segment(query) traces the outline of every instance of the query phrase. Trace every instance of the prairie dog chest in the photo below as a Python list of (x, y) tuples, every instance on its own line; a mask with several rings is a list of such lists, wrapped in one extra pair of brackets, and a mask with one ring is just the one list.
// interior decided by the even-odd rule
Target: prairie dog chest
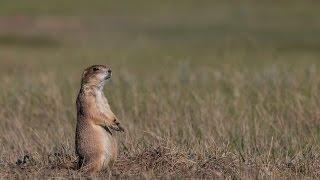
[(97, 93), (96, 91), (96, 96), (95, 98), (97, 107), (100, 112), (104, 114), (109, 114), (113, 112), (110, 109), (110, 107), (107, 100), (102, 91), (98, 91)]

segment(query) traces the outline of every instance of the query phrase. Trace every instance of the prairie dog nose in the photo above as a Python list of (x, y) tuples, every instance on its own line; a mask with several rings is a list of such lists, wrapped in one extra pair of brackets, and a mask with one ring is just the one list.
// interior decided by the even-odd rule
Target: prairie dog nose
[(108, 73), (112, 73), (112, 71), (110, 67), (107, 71)]

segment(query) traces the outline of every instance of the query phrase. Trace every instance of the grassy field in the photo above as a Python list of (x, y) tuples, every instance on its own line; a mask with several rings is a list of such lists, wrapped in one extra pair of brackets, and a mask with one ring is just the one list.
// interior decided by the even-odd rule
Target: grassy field
[[(80, 173), (72, 168), (75, 159), (74, 140), (76, 117), (75, 99), (80, 85), (80, 77), (83, 69), (92, 64), (109, 64), (113, 71), (112, 80), (106, 84), (105, 92), (113, 110), (127, 130), (124, 134), (117, 134), (120, 149), (118, 160), (112, 170), (111, 178), (143, 178), (222, 177), (230, 179), (295, 177), (300, 178), (316, 178), (320, 176), (320, 25), (319, 2), (313, 1), (217, 1), (165, 1), (153, 2), (144, 0), (136, 1), (105, 1), (91, 0), (90, 4), (82, 0), (76, 2), (59, 0), (46, 2), (38, 0), (21, 1), (1, 0), (0, 5), (0, 172), (0, 179), (17, 178), (81, 177)], [(98, 177), (109, 177), (109, 173), (101, 172)]]

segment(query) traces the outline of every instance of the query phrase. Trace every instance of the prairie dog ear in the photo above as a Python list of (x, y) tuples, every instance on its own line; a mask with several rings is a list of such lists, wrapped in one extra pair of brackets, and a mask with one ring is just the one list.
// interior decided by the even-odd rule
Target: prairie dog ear
[(84, 72), (82, 74), (82, 78), (84, 78), (88, 71), (89, 70), (84, 70)]

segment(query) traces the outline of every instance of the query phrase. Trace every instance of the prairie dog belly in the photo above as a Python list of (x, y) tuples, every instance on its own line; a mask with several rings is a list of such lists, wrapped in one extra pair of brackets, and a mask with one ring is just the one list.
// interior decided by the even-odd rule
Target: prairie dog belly
[(95, 129), (97, 132), (97, 139), (99, 143), (99, 145), (101, 149), (102, 155), (101, 153), (101, 158), (103, 158), (104, 169), (106, 166), (110, 161), (111, 165), (116, 160), (117, 154), (117, 143), (115, 139), (107, 130), (100, 126), (96, 126)]

